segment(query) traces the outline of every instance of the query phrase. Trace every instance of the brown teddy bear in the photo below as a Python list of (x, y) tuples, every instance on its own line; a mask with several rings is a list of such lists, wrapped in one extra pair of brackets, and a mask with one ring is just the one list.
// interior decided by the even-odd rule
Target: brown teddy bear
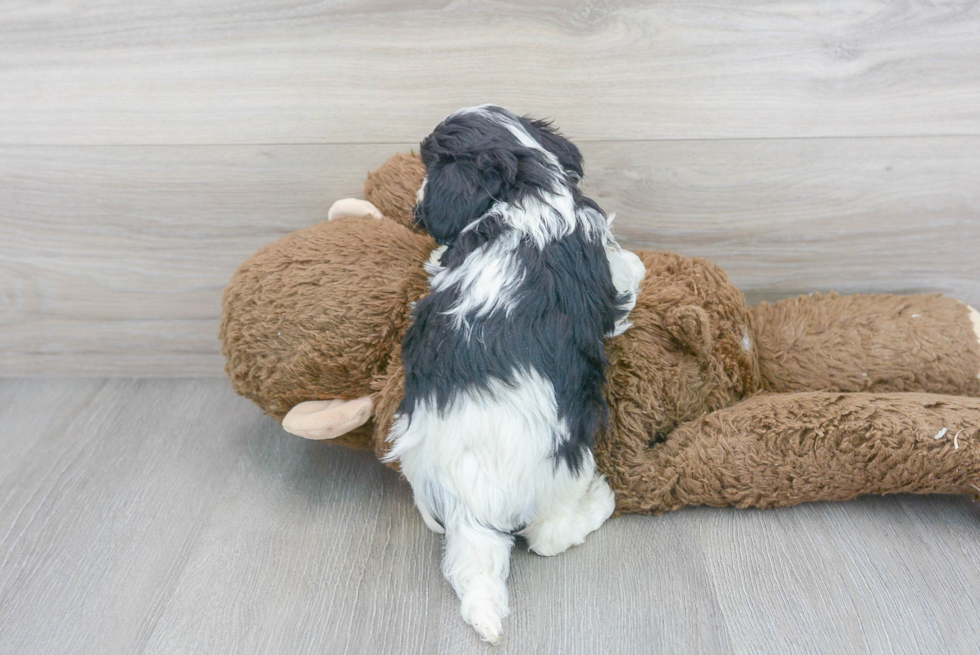
[[(770, 507), (819, 500), (842, 500), (873, 493), (966, 493), (980, 497), (980, 314), (963, 303), (939, 296), (813, 295), (750, 307), (720, 268), (706, 260), (657, 251), (638, 251), (647, 271), (628, 332), (607, 341), (610, 424), (596, 442), (596, 461), (616, 494), (617, 512), (661, 512), (695, 504)], [(364, 200), (341, 200), (331, 209), (329, 221), (295, 232), (261, 249), (239, 268), (224, 294), (220, 335), (232, 385), (297, 435), (385, 453), (387, 435), (402, 395), (403, 371), (399, 354), (413, 303), (429, 290), (423, 266), (437, 244), (412, 224), (411, 210), (425, 171), (415, 155), (396, 155), (367, 178)]]

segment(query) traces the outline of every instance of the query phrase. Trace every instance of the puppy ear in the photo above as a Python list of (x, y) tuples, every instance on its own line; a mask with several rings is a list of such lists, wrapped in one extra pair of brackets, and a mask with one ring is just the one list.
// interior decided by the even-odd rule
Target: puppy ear
[(465, 227), (486, 213), (495, 202), (503, 198), (507, 190), (515, 184), (519, 173), (519, 161), (514, 154), (502, 149), (487, 149), (471, 155), (467, 153), (429, 163), (424, 193), (416, 209), (416, 223), (421, 226), (441, 245), (450, 244)]
[(584, 174), (583, 158), (579, 149), (548, 121), (528, 118), (526, 120), (532, 132), (542, 146), (556, 157), (564, 170), (570, 173), (574, 173), (579, 181)]
[(421, 226), (441, 245), (451, 244), (461, 230), (488, 210), (493, 201), (489, 193), (484, 187), (482, 177), (474, 162), (468, 159), (457, 159), (449, 161), (441, 161), (429, 167), (424, 193), (420, 202), (416, 207), (416, 223)]

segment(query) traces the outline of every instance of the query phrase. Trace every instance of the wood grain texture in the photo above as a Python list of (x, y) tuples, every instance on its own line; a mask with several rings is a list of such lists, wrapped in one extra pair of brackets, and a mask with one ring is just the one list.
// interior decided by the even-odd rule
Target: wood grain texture
[(980, 5), (970, 0), (937, 3), (869, 0), (784, 3), (754, 0), (725, 4), (671, 0), (564, 1), (512, 2), (365, 0), (308, 3), (292, 0), (198, 2), (194, 1), (75, 2), (22, 0), (4, 4), (0, 24), (0, 144), (357, 143), (415, 141), (443, 116), (458, 108), (492, 101), (519, 111), (553, 116), (579, 140), (980, 134)]
[[(0, 652), (26, 655), (56, 653), (484, 653), (490, 650), (459, 617), (458, 601), (439, 573), (440, 538), (426, 530), (413, 508), (409, 486), (369, 455), (292, 437), (217, 380), (7, 380), (0, 380), (0, 556)], [(630, 516), (611, 520), (583, 545), (555, 558), (534, 557), (519, 545), (511, 567), (512, 609), (498, 653), (599, 653), (974, 652), (980, 633), (974, 618), (980, 606), (980, 540), (976, 539), (980, 510), (965, 498), (898, 496), (775, 510), (691, 508), (660, 517)]]
[[(364, 175), (396, 151), (407, 151), (411, 144), (310, 146), (0, 147), (0, 178), (6, 181), (0, 213), (0, 375), (220, 375), (223, 366), (217, 335), (221, 291), (238, 265), (261, 246), (289, 232), (322, 221), (333, 199), (360, 194)], [(868, 292), (940, 291), (980, 307), (980, 181), (980, 137), (927, 137), (921, 138), (607, 142), (584, 143), (587, 191), (618, 216), (614, 227), (627, 247), (660, 248), (716, 260), (753, 301), (815, 291)]]
[(22, 450), (0, 483), (0, 653), (132, 652), (151, 625), (159, 604), (171, 594), (173, 576), (182, 569), (187, 550), (208, 517), (214, 496), (222, 490), (240, 455), (240, 439), (263, 426), (247, 405), (216, 381), (175, 384), (159, 381), (72, 382), (76, 396), (65, 399), (66, 383), (5, 381), (0, 385), (1, 405), (21, 421), (34, 419), (35, 425), (19, 433), (2, 428), (0, 442), (5, 453), (25, 437), (32, 446)]
[[(885, 653), (972, 652), (977, 647), (974, 630), (963, 625), (962, 617), (976, 612), (980, 603), (973, 559), (978, 555), (975, 547), (960, 550), (961, 540), (954, 537), (959, 528), (943, 525), (951, 508), (950, 500), (939, 497), (904, 497), (900, 498), (868, 498), (848, 504), (816, 504), (780, 511), (755, 510), (737, 514), (721, 512), (704, 516), (701, 541), (712, 574), (723, 576), (727, 583), (715, 586), (727, 621), (734, 621), (731, 638), (746, 653), (771, 651), (777, 642), (785, 652), (880, 652)], [(965, 503), (961, 519), (976, 537), (977, 508)], [(908, 539), (912, 531), (919, 535), (914, 546)], [(712, 538), (720, 528), (726, 537), (721, 539)], [(775, 596), (783, 598), (777, 605), (768, 601)], [(815, 644), (811, 635), (821, 632), (820, 640)]]
[(349, 147), (225, 148), (5, 148), (0, 150), (0, 178), (6, 180), (0, 223), (0, 374), (216, 375), (223, 369), (217, 333), (221, 291), (238, 265), (261, 246), (296, 229), (322, 221), (335, 198), (360, 193), (367, 170), (386, 159), (391, 146), (367, 146), (352, 154)]
[(752, 302), (817, 291), (914, 293), (940, 291), (971, 304), (980, 305), (980, 140), (969, 138), (761, 140), (589, 144), (585, 153), (591, 156), (585, 185), (607, 210), (617, 212), (616, 233), (632, 248), (661, 248), (717, 261)]

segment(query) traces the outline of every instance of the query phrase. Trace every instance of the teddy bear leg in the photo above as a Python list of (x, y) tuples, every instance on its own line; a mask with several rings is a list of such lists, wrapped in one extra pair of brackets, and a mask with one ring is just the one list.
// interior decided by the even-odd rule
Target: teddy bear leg
[(960, 301), (937, 294), (901, 296), (860, 294), (849, 296), (815, 294), (749, 307), (763, 390), (776, 393), (833, 390), (848, 392), (923, 392), (976, 397), (980, 396), (977, 374), (980, 370), (979, 317), (976, 311)]
[(528, 540), (530, 549), (539, 555), (552, 556), (561, 553), (573, 546), (583, 543), (587, 535), (599, 528), (611, 515), (615, 507), (615, 497), (603, 474), (596, 473), (584, 488), (581, 494), (561, 501), (520, 533)]
[(756, 507), (790, 506), (805, 502), (847, 500), (867, 494), (915, 493), (968, 494), (980, 500), (980, 399), (942, 394), (805, 392), (790, 394), (759, 394), (676, 427), (663, 442), (641, 449), (617, 449), (627, 457), (599, 460), (615, 488), (618, 512), (659, 513), (693, 505)]
[(369, 201), (352, 198), (347, 198), (336, 201), (331, 207), (328, 212), (328, 220), (334, 220), (341, 217), (351, 216), (356, 217), (365, 217), (382, 218), (382, 213)]

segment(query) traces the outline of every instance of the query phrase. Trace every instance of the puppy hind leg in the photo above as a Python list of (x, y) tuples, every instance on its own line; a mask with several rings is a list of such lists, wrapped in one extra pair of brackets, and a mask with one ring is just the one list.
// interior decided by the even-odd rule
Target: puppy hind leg
[(550, 556), (558, 554), (573, 546), (583, 543), (587, 535), (599, 528), (611, 515), (615, 508), (615, 496), (602, 474), (596, 473), (584, 487), (581, 494), (565, 499), (546, 511), (533, 523), (520, 533), (527, 538), (530, 549), (539, 555)]
[(510, 554), (515, 540), (511, 535), (495, 531), (478, 524), (470, 516), (447, 518), (443, 573), (460, 598), (463, 619), (474, 628), (485, 641), (495, 644), (500, 640), (502, 618), (509, 612), (506, 582), (509, 571)]

